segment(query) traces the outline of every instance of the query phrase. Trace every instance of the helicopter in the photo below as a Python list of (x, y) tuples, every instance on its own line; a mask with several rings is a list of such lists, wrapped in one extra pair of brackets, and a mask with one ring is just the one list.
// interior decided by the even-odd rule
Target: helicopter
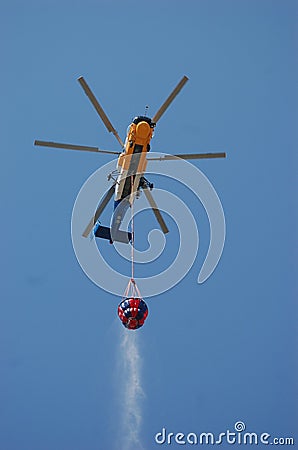
[[(97, 147), (86, 146), (35, 140), (34, 145), (38, 146), (72, 150), (86, 151), (118, 155), (117, 169), (107, 178), (113, 180), (113, 184), (102, 198), (93, 216), (81, 235), (86, 238), (92, 233), (96, 237), (109, 240), (111, 244), (115, 241), (129, 243), (132, 239), (132, 233), (120, 230), (120, 226), (126, 212), (140, 193), (140, 189), (144, 192), (163, 233), (167, 234), (169, 230), (151, 193), (153, 186), (145, 177), (147, 162), (151, 160), (166, 160), (220, 158), (225, 158), (227, 153), (207, 153), (166, 155), (158, 157), (147, 157), (150, 147), (150, 143), (157, 123), (189, 79), (187, 75), (183, 77), (152, 118), (147, 117), (146, 113), (135, 117), (128, 128), (124, 143), (82, 75), (78, 81), (109, 132), (113, 134), (121, 147), (121, 152), (102, 150)], [(102, 226), (99, 219), (104, 210), (114, 195), (114, 212), (112, 218), (111, 228)]]

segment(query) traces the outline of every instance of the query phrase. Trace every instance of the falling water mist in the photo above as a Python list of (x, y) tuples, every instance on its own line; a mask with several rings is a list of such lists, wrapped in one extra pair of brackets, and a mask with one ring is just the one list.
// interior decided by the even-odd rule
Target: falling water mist
[(122, 403), (120, 408), (122, 413), (122, 450), (144, 450), (141, 440), (142, 412), (142, 405), (145, 394), (142, 387), (141, 376), (141, 368), (142, 364), (139, 347), (139, 337), (137, 332), (128, 330), (122, 330), (120, 337), (121, 373), (121, 399)]

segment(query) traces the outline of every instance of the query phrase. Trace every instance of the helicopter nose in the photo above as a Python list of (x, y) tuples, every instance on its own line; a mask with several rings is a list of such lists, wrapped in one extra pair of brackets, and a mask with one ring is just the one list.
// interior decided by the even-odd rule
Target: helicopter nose
[(144, 139), (148, 138), (151, 130), (150, 127), (150, 126), (147, 122), (143, 121), (142, 121), (138, 123), (136, 129), (136, 134), (139, 138)]

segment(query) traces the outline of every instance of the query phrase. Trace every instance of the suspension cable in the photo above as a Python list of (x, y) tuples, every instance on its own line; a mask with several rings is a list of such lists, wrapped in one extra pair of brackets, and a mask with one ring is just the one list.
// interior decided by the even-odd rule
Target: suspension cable
[(131, 192), (130, 196), (131, 206), (131, 232), (132, 236), (131, 241), (131, 276), (129, 280), (122, 299), (131, 297), (134, 298), (142, 298), (141, 294), (138, 288), (134, 278), (134, 243), (135, 245), (134, 238), (134, 211), (133, 184), (133, 176), (131, 176)]
[(134, 207), (133, 188), (133, 177), (131, 174), (131, 199), (130, 197), (131, 205), (131, 228), (132, 232), (131, 247), (131, 279), (134, 283)]

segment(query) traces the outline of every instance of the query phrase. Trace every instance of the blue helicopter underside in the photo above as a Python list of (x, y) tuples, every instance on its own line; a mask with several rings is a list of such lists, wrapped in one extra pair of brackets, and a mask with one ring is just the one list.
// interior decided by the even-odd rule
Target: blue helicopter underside
[(131, 232), (122, 231), (119, 229), (125, 214), (130, 205), (129, 201), (126, 199), (123, 200), (115, 201), (114, 204), (114, 215), (113, 213), (111, 228), (103, 226), (98, 223), (94, 229), (94, 235), (99, 238), (107, 239), (112, 243), (115, 241), (125, 243), (129, 243), (133, 237)]

